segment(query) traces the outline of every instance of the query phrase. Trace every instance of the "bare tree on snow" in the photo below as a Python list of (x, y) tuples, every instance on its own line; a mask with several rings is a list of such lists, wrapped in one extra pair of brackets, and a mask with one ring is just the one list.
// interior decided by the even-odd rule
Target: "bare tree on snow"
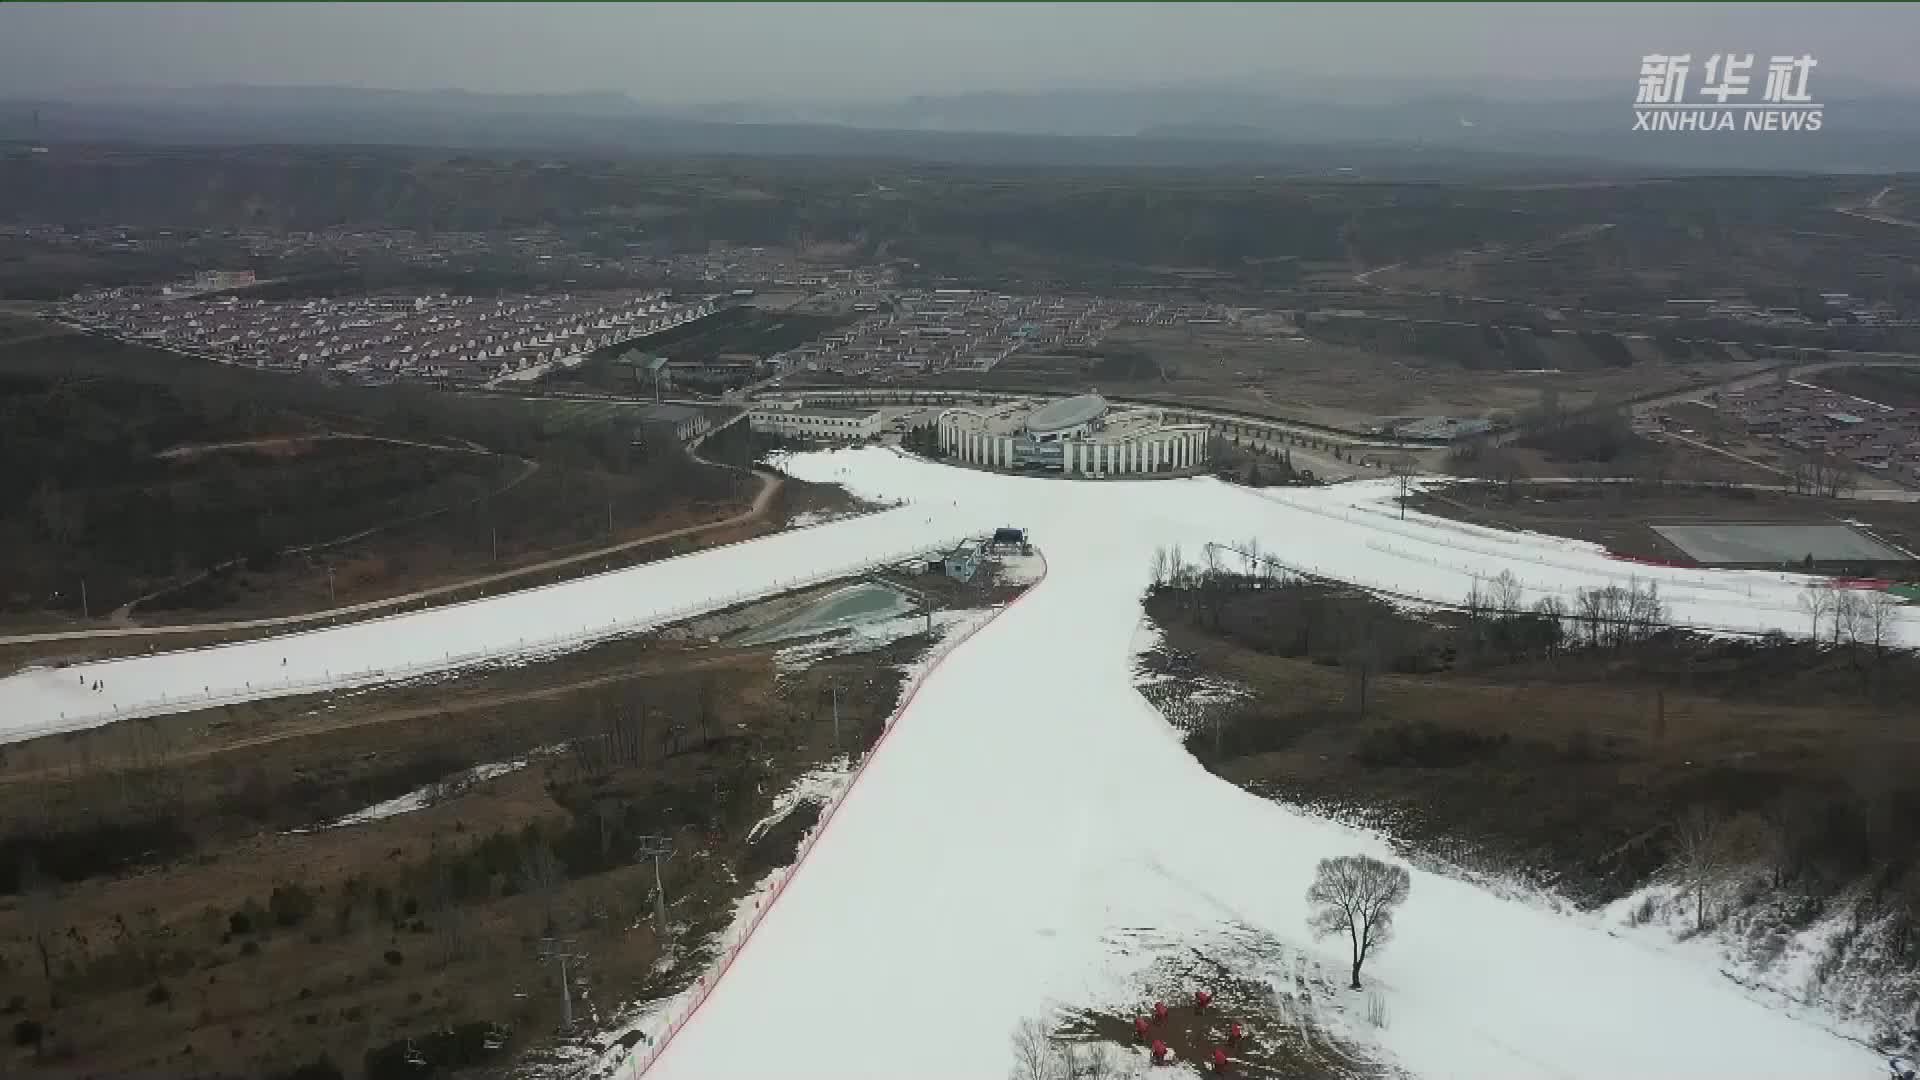
[(1798, 601), (1799, 609), (1810, 617), (1810, 632), (1816, 646), (1820, 639), (1821, 625), (1836, 609), (1836, 591), (1830, 583), (1824, 580), (1810, 583), (1803, 589)]
[(1053, 1048), (1046, 1026), (1038, 1020), (1026, 1019), (1017, 1026), (1011, 1037), (1013, 1061), (1008, 1080), (1051, 1080)]
[(1488, 591), (1488, 597), (1495, 614), (1502, 617), (1518, 613), (1524, 610), (1524, 589), (1510, 570), (1504, 570), (1491, 581)]
[(1724, 867), (1721, 819), (1702, 807), (1693, 807), (1687, 811), (1675, 825), (1676, 855), (1683, 882), (1694, 895), (1696, 910), (1696, 933), (1703, 928), (1710, 893), (1717, 884)]
[(1315, 881), (1306, 894), (1313, 911), (1308, 922), (1316, 936), (1323, 937), (1346, 933), (1352, 946), (1351, 988), (1359, 991), (1362, 966), (1370, 953), (1390, 941), (1395, 909), (1408, 898), (1411, 877), (1407, 869), (1360, 854), (1319, 860)]

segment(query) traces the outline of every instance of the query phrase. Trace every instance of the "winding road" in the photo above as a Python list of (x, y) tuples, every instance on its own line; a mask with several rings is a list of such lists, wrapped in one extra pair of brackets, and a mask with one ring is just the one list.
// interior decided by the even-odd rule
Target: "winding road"
[(80, 630), (0, 636), (0, 646), (22, 645), (94, 639), (209, 633), (281, 628), (381, 613), (471, 590), (515, 581), (619, 554), (649, 544), (721, 530), (757, 521), (765, 515), (771, 500), (784, 481), (773, 472), (753, 471), (760, 487), (747, 511), (716, 521), (668, 530), (539, 563), (376, 600), (300, 614), (223, 622)]

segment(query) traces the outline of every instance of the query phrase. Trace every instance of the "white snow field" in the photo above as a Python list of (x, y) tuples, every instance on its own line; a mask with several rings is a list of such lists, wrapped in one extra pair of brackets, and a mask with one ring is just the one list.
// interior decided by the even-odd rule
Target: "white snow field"
[[(1105, 482), (1009, 477), (943, 467), (872, 448), (800, 456), (788, 462), (795, 475), (911, 503), (900, 509), (480, 602), (255, 642), (18, 674), (0, 681), (0, 740), (219, 702), (402, 679), (454, 666), (562, 649), (804, 581), (824, 580), (1004, 524), (1026, 527), (1046, 556), (1048, 577), (935, 668), (716, 989), (658, 1058), (650, 1075), (684, 1077), (1004, 1077), (1014, 1024), (1058, 1004), (1112, 1001), (1148, 962), (1142, 941), (1203, 942), (1246, 929), (1307, 950), (1338, 972), (1343, 944), (1308, 941), (1302, 896), (1321, 856), (1389, 850), (1378, 839), (1247, 795), (1205, 773), (1131, 684), (1135, 629), (1155, 547), (1177, 545), (1195, 562), (1207, 542), (1255, 542), (1291, 566), (1437, 602), (1458, 602), (1475, 582), (1509, 569), (1534, 597), (1599, 585), (1655, 581), (1676, 620), (1730, 631), (1807, 630), (1795, 575), (1676, 570), (1618, 563), (1587, 544), (1486, 530), (1395, 511), (1382, 483), (1255, 493), (1209, 480)], [(1386, 1030), (1351, 1027), (1420, 1077), (1872, 1078), (1883, 1068), (1868, 1050), (1762, 1006), (1697, 961), (1608, 935), (1598, 917), (1569, 917), (1418, 870), (1396, 942), (1368, 965), (1393, 1019)], [(1902, 612), (1901, 641), (1920, 641), (1911, 612)], [(661, 1009), (645, 1024), (656, 1033), (676, 1010)]]
[[(1146, 959), (1129, 953), (1144, 939), (1205, 942), (1230, 928), (1253, 928), (1308, 951), (1334, 972), (1344, 971), (1344, 942), (1311, 942), (1303, 897), (1320, 857), (1358, 852), (1392, 857), (1381, 840), (1246, 794), (1204, 772), (1132, 685), (1135, 632), (1154, 547), (1179, 543), (1193, 559), (1206, 541), (1255, 539), (1290, 562), (1453, 600), (1473, 578), (1514, 564), (1524, 579), (1565, 589), (1635, 576), (1656, 580), (1680, 617), (1753, 629), (1799, 625), (1792, 582), (1776, 576), (1628, 569), (1590, 549), (1541, 538), (1509, 538), (1416, 518), (1388, 521), (1363, 507), (1379, 486), (1261, 496), (1210, 481), (1106, 483), (1014, 478), (950, 469), (871, 449), (799, 457), (788, 463), (804, 479), (846, 482), (859, 493), (948, 501), (989, 525), (1025, 526), (1047, 557), (1048, 577), (934, 669), (729, 970), (646, 1072), (658, 1078), (1006, 1077), (1014, 1025), (1056, 1006), (1109, 1001)], [(1438, 1078), (1874, 1078), (1884, 1067), (1869, 1050), (1756, 1003), (1708, 967), (1607, 934), (1598, 917), (1565, 916), (1417, 869), (1395, 942), (1368, 964), (1369, 989), (1385, 994), (1392, 1022), (1384, 1031), (1352, 1026), (1413, 1075)], [(673, 1009), (642, 1024), (657, 1036)]]
[(567, 649), (813, 581), (828, 580), (910, 556), (976, 527), (959, 525), (956, 507), (902, 507), (865, 517), (828, 523), (540, 588), (374, 620), (228, 645), (21, 672), (0, 680), (0, 743), (131, 718), (322, 689), (398, 680), (487, 660)]

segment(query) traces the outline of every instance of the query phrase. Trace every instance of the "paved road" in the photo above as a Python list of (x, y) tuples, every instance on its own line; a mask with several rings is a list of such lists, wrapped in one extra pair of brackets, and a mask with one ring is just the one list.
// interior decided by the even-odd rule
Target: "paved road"
[[(1538, 477), (1516, 478), (1511, 481), (1476, 480), (1458, 477), (1445, 477), (1449, 482), (1496, 484), (1511, 483), (1520, 486), (1543, 486), (1585, 484), (1638, 484), (1644, 481), (1631, 477)], [(1876, 502), (1920, 502), (1920, 491), (1905, 489), (1872, 489), (1849, 492), (1835, 497), (1845, 500)], [(1782, 494), (1801, 494), (1792, 485), (1749, 483), (1716, 483), (1703, 486)], [(1674, 488), (1699, 486), (1680, 481), (1673, 481), (1667, 485)]]
[(424, 442), (390, 437), (338, 432), (320, 432), (311, 434), (267, 437), (253, 439), (206, 443), (185, 444), (157, 452), (154, 456), (160, 458), (188, 457), (201, 453), (235, 449), (259, 448), (325, 441), (351, 440), (412, 447), (436, 451), (494, 456), (506, 456), (474, 444), (459, 446)]

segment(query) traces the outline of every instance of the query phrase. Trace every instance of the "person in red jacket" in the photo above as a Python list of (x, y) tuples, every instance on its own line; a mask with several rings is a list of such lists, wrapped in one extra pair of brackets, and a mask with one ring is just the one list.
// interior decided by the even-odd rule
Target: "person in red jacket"
[(1213, 1071), (1217, 1074), (1225, 1074), (1229, 1068), (1229, 1060), (1226, 1051), (1221, 1048), (1217, 1048), (1213, 1051), (1212, 1062)]
[(1137, 1017), (1134, 1021), (1134, 1028), (1136, 1041), (1144, 1043), (1148, 1041), (1148, 1037), (1150, 1033), (1150, 1026), (1145, 1017)]
[(1230, 1024), (1228, 1035), (1228, 1046), (1238, 1046), (1241, 1041), (1244, 1037), (1244, 1032), (1239, 1022), (1234, 1022)]
[(1203, 1012), (1211, 1001), (1213, 995), (1208, 991), (1203, 989), (1195, 992), (1195, 1006), (1196, 1012)]
[(1166, 1023), (1169, 1014), (1168, 1009), (1164, 1002), (1156, 1001), (1153, 1011), (1153, 1016), (1155, 1024), (1162, 1024)]
[(1155, 1039), (1151, 1046), (1151, 1060), (1154, 1065), (1165, 1065), (1168, 1051), (1168, 1046), (1163, 1040)]

